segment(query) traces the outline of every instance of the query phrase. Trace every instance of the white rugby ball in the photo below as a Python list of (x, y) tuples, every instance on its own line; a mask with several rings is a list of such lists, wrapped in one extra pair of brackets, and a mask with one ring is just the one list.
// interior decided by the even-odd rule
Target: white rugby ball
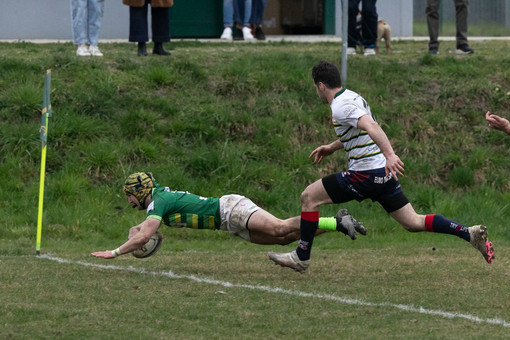
[(133, 256), (139, 258), (145, 258), (150, 256), (157, 252), (161, 246), (163, 239), (163, 238), (162, 234), (158, 231), (156, 231), (151, 237), (149, 241), (140, 249), (136, 250), (132, 252)]

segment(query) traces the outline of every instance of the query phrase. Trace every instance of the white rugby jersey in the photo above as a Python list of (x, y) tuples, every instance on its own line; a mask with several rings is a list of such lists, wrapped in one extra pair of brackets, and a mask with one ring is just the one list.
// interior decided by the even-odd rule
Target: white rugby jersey
[(357, 171), (370, 170), (385, 167), (386, 160), (380, 149), (371, 138), (366, 131), (357, 128), (358, 119), (364, 115), (368, 114), (375, 120), (368, 104), (359, 94), (344, 88), (336, 94), (331, 104), (332, 116), (332, 120), (336, 134), (339, 139), (343, 144), (348, 158), (348, 166), (349, 170)]

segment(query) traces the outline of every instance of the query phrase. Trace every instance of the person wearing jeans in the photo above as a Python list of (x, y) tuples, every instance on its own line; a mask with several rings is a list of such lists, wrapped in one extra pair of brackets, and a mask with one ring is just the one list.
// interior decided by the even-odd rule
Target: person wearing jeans
[(223, 0), (223, 14), (224, 30), (220, 38), (224, 40), (254, 40), (254, 38), (249, 27), (249, 22), (252, 6), (252, 0)]
[(98, 38), (104, 11), (104, 0), (70, 0), (71, 14), (72, 23), (73, 43), (78, 46), (76, 54), (79, 56), (103, 56), (103, 55), (98, 48)]
[(262, 22), (267, 2), (267, 0), (253, 0), (252, 5), (251, 16), (249, 21), (252, 27), (253, 32), (254, 36), (257, 40), (265, 40), (265, 36), (262, 30)]
[[(365, 49), (364, 55), (376, 55), (375, 51), (377, 35), (377, 26), (378, 16), (376, 8), (376, 0), (354, 0), (349, 0), (348, 15), (348, 47), (347, 54), (356, 54), (356, 45), (363, 45)], [(359, 32), (356, 28), (357, 24), (356, 18), (359, 12), (359, 5), (360, 1), (362, 2), (361, 21), (361, 26), (362, 36), (361, 38)]]

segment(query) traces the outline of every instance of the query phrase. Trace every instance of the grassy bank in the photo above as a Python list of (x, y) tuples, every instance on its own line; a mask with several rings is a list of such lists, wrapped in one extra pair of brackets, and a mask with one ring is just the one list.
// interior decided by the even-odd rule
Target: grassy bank
[[(3, 180), (0, 188), (1, 238), (14, 238), (32, 235), (35, 223), (39, 180), (40, 145), (38, 137), (44, 71), (52, 69), (52, 103), (54, 114), (49, 123), (45, 222), (48, 226), (47, 237), (88, 238), (97, 233), (99, 237), (117, 237), (136, 215), (118, 209), (126, 206), (119, 187), (125, 177), (135, 170), (152, 171), (161, 184), (210, 196), (236, 192), (245, 194), (277, 215), (287, 216), (299, 213), (299, 194), (305, 186), (325, 174), (346, 169), (343, 153), (332, 156), (319, 166), (313, 166), (307, 157), (313, 148), (334, 139), (328, 106), (319, 104), (311, 82), (310, 69), (318, 60), (325, 59), (340, 64), (340, 45), (331, 43), (313, 44), (281, 43), (259, 44), (236, 44), (179, 42), (173, 44), (172, 58), (136, 58), (132, 44), (104, 45), (105, 58), (76, 58), (71, 44), (36, 45), (27, 43), (2, 44), (0, 52), (0, 130), (0, 174)], [(348, 86), (365, 97), (406, 165), (406, 178), (402, 179), (405, 191), (420, 211), (437, 211), (469, 224), (480, 222), (502, 226), (501, 216), (508, 215), (510, 180), (510, 138), (487, 129), (483, 117), (486, 110), (507, 114), (510, 96), (510, 60), (507, 55), (509, 42), (473, 43), (476, 55), (460, 57), (446, 51), (437, 57), (429, 56), (423, 43), (396, 42), (392, 54), (369, 58), (356, 56), (349, 59)], [(378, 207), (374, 215), (355, 203), (354, 208), (364, 220), (375, 219), (382, 211)], [(492, 231), (497, 235), (510, 235), (503, 228)], [(386, 219), (377, 224), (387, 225)]]

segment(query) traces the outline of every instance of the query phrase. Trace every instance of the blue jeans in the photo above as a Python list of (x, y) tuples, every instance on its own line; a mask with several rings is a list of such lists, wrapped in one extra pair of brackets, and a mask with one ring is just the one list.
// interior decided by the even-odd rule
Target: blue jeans
[(263, 18), (265, 9), (267, 2), (267, 0), (253, 0), (252, 3), (252, 7), (251, 16), (249, 22), (254, 25), (261, 25), (262, 23)]
[(99, 30), (101, 25), (104, 9), (104, 0), (70, 0), (73, 38), (74, 45), (80, 45), (88, 43), (96, 47), (98, 43)]
[(361, 0), (362, 6), (362, 13), (361, 17), (362, 21), (362, 39), (359, 35), (359, 33), (356, 29), (356, 17), (358, 13), (360, 0), (349, 0), (348, 19), (348, 47), (356, 47), (357, 44), (361, 44), (366, 48), (375, 48), (377, 36), (377, 26), (378, 16), (376, 8), (376, 0)]
[(252, 0), (223, 0), (223, 18), (224, 26), (228, 27), (232, 26), (234, 22), (245, 26), (249, 24), (250, 14), (251, 14)]

